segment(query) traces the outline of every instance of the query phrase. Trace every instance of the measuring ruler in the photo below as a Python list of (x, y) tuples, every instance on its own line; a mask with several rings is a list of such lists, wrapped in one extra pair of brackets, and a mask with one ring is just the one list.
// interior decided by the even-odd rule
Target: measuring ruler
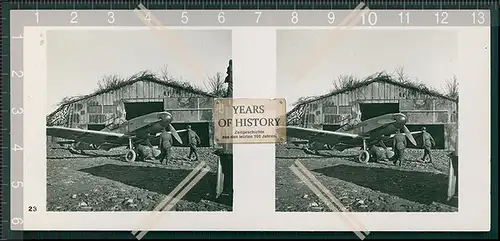
[[(2, 188), (1, 192), (2, 204), (1, 214), (2, 216), (2, 231), (1, 235), (2, 239), (22, 239), (22, 232), (24, 224), (24, 201), (23, 197), (24, 181), (24, 134), (23, 130), (24, 116), (24, 95), (23, 91), (24, 85), (23, 56), (24, 58), (23, 43), (23, 31), (24, 27), (22, 22), (13, 22), (13, 24), (7, 27), (3, 24), (2, 29), (2, 83), (1, 87), (2, 99), (2, 116), (1, 120), (2, 136), (2, 153), (1, 166)], [(2, 12), (2, 23), (10, 23), (6, 19), (5, 12)]]

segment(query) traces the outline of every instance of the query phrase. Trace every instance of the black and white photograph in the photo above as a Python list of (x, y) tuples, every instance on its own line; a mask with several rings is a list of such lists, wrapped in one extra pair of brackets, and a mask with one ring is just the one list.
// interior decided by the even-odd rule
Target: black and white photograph
[[(232, 38), (230, 30), (202, 30), (130, 28), (96, 29), (48, 30), (46, 36), (47, 75), (46, 146), (47, 160), (46, 181), (46, 211), (51, 212), (124, 212), (153, 211), (167, 198), (173, 198), (170, 211), (219, 211), (231, 212), (233, 200), (232, 167), (232, 145), (217, 145), (213, 139), (212, 109), (215, 98), (232, 98)], [(198, 180), (192, 174), (203, 169), (205, 174)]]
[[(287, 139), (285, 144), (276, 144), (276, 186), (275, 207), (277, 212), (331, 212), (331, 208), (317, 195), (317, 190), (322, 190), (337, 201), (337, 208), (353, 212), (458, 212), (458, 131), (459, 71), (458, 32), (450, 29), (351, 29), (341, 30), (316, 29), (304, 30), (277, 30), (277, 88), (278, 96), (287, 98)], [(316, 183), (317, 189), (311, 188), (310, 183)]]

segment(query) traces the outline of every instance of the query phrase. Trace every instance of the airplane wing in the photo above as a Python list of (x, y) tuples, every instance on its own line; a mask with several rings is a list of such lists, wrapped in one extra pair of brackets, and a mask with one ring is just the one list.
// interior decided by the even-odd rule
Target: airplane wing
[(292, 126), (286, 126), (286, 135), (291, 137), (295, 137), (301, 139), (303, 139), (314, 142), (319, 142), (321, 143), (334, 145), (345, 140), (351, 140), (362, 137), (361, 136), (354, 134), (342, 132), (330, 131), (322, 130), (307, 128)]
[(47, 135), (50, 136), (73, 140), (77, 142), (82, 142), (99, 146), (105, 143), (119, 145), (123, 144), (127, 144), (129, 136), (124, 134), (102, 131), (88, 130), (75, 128), (71, 128), (58, 126), (47, 126), (46, 131)]

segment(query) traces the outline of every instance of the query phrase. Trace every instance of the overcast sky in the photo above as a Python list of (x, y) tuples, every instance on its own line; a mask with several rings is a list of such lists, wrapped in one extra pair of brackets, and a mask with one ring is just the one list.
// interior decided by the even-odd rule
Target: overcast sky
[[(399, 66), (403, 66), (406, 73), (410, 78), (418, 80), (430, 86), (443, 89), (445, 80), (457, 75), (458, 39), (457, 31), (443, 30), (339, 30), (323, 30), (277, 30), (277, 91), (279, 96), (287, 98), (287, 109), (302, 96), (307, 96), (324, 94), (331, 90), (333, 81), (340, 75), (353, 75), (357, 77), (365, 77), (380, 71), (392, 72)], [(319, 54), (314, 54), (320, 48)], [(332, 31), (338, 32), (332, 35)]]
[(92, 93), (96, 88), (98, 82), (102, 76), (115, 74), (125, 77), (147, 70), (159, 72), (164, 65), (168, 65), (168, 69), (173, 76), (188, 81), (197, 86), (204, 87), (204, 82), (208, 75), (212, 76), (219, 72), (225, 74), (231, 54), (232, 43), (230, 30), (164, 30), (163, 34), (153, 30), (112, 30), (54, 30), (47, 33), (47, 114), (54, 110), (57, 104), (65, 97)]

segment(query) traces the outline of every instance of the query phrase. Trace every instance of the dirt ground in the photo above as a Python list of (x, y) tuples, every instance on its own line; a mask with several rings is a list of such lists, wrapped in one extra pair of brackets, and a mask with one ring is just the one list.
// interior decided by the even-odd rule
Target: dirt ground
[[(47, 211), (151, 211), (200, 163), (185, 160), (190, 148), (183, 148), (175, 147), (173, 154), (174, 161), (166, 165), (152, 162), (142, 162), (128, 163), (123, 160), (123, 151), (106, 152), (102, 151), (87, 151), (88, 155), (71, 154), (68, 150), (59, 147), (49, 147), (47, 151)], [(175, 211), (232, 211), (232, 196), (224, 195), (216, 200), (215, 195), (217, 164), (217, 156), (213, 153), (214, 149), (208, 148), (199, 148), (199, 160), (207, 163), (211, 170), (170, 210)]]
[(446, 202), (448, 179), (448, 152), (440, 150), (433, 150), (433, 164), (425, 163), (419, 160), (423, 154), (423, 150), (413, 149), (407, 150), (407, 160), (400, 167), (389, 164), (375, 163), (361, 164), (356, 161), (359, 151), (353, 150), (346, 150), (342, 152), (332, 151), (323, 151), (324, 156), (317, 156), (305, 154), (302, 150), (291, 146), (277, 145), (276, 150), (276, 212), (323, 212), (332, 211), (288, 168), (298, 161), (302, 163), (349, 211), (356, 212), (451, 212), (458, 211), (457, 205)]

